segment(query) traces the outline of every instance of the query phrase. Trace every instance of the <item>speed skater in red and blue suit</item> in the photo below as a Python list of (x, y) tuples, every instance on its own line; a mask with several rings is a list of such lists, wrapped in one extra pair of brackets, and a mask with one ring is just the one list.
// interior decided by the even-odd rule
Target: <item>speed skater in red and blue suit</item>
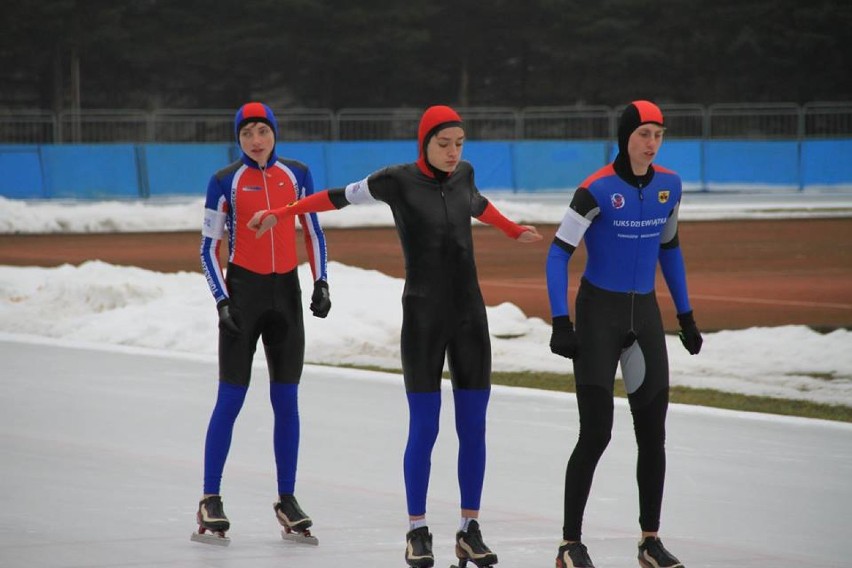
[[(313, 521), (302, 511), (294, 495), (300, 434), (298, 391), (304, 360), (305, 339), (294, 217), (286, 219), (260, 240), (245, 225), (256, 212), (280, 206), (315, 194), (311, 172), (304, 163), (275, 154), (279, 128), (271, 108), (260, 102), (248, 102), (237, 110), (234, 121), (235, 135), (241, 151), (240, 159), (212, 175), (207, 188), (200, 253), (202, 268), (217, 307), (219, 319), (219, 377), (217, 398), (208, 426), (205, 445), (203, 496), (198, 509), (199, 531), (223, 535), (231, 525), (224, 512), (220, 492), (223, 471), (230, 447), (234, 425), (246, 398), (257, 341), (262, 339), (270, 382), (270, 400), (274, 415), (273, 445), (277, 475), (278, 500), (274, 505), (276, 517), (286, 530), (306, 534)], [(325, 318), (331, 306), (326, 271), (327, 259), (325, 237), (316, 214), (299, 215), (313, 281), (310, 309), (315, 317)], [(228, 245), (227, 269), (220, 265), (219, 246), (227, 231)]]

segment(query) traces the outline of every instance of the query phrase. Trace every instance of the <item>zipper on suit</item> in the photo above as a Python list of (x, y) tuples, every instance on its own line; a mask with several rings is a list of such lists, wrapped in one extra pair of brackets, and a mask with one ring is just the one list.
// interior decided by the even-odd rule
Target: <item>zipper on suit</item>
[[(266, 166), (260, 167), (266, 201), (267, 209), (271, 209), (271, 202), (267, 180), (267, 173)], [(275, 243), (273, 235), (274, 227), (269, 231), (269, 235), (271, 246), (270, 250), (271, 252), (271, 258), (272, 274), (276, 273), (276, 267)]]
[(636, 281), (638, 260), (641, 247), (641, 223), (644, 218), (644, 187), (640, 181), (638, 185), (639, 210), (638, 215), (638, 220), (640, 224), (637, 236), (635, 249), (632, 288), (630, 295), (630, 333), (636, 335), (634, 330), (635, 314)]

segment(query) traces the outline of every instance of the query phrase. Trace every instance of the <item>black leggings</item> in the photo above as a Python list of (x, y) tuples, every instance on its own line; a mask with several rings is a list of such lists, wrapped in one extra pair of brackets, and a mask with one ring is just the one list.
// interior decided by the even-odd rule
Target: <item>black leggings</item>
[(258, 274), (231, 263), (228, 268), (226, 280), (230, 296), (231, 313), (238, 323), (242, 332), (236, 335), (224, 330), (219, 331), (219, 363), (220, 381), (241, 386), (249, 386), (253, 360), (258, 340), (262, 338), (270, 379), (274, 383), (298, 384), (302, 373), (305, 343), (300, 284), (296, 270), (281, 274)]
[(439, 392), (446, 357), (454, 389), (490, 389), (491, 347), (486, 312), (479, 293), (471, 299), (471, 304), (454, 311), (448, 309), (451, 299), (442, 303), (430, 298), (407, 296), (403, 298), (403, 320), (401, 332), (401, 356), (406, 391), (410, 393)]
[[(581, 541), (583, 515), (590, 492), (595, 469), (611, 438), (614, 406), (612, 394), (601, 386), (577, 385), (577, 399), (580, 418), (580, 429), (579, 438), (566, 468), (563, 537), (566, 541)], [(647, 404), (638, 405), (636, 401), (643, 398), (638, 392), (629, 396), (638, 450), (638, 456), (636, 472), (639, 490), (640, 510), (639, 522), (642, 531), (655, 532), (659, 529), (666, 465), (665, 446), (665, 424), (668, 402), (668, 387), (658, 391)]]

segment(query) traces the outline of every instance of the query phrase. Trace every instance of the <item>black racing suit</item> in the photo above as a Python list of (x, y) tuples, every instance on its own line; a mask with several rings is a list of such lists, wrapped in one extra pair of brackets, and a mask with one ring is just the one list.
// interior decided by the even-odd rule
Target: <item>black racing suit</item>
[(479, 286), (474, 258), (471, 218), (481, 216), (489, 201), (479, 193), (473, 182), (473, 170), (469, 163), (462, 161), (453, 175), (440, 180), (424, 175), (414, 163), (386, 168), (355, 184), (329, 191), (329, 197), (336, 207), (376, 200), (387, 203), (392, 211), (404, 255), (406, 275), (403, 297), (403, 320), (401, 336), (402, 365), (407, 392), (431, 392), (438, 391), (446, 353), (454, 388), (483, 389), (490, 386), (491, 353), (485, 307)]
[(404, 471), (409, 516), (424, 515), (431, 464), (431, 452), (438, 435), (441, 400), (440, 388), (445, 356), (451, 373), (459, 449), (459, 480), (462, 509), (479, 510), (485, 470), (485, 422), (490, 390), (491, 348), (485, 307), (478, 282), (474, 258), (471, 217), (486, 217), (485, 210), (496, 211), (476, 189), (471, 164), (462, 161), (451, 175), (428, 176), (414, 163), (389, 167), (343, 189), (329, 190), (328, 200), (336, 207), (379, 200), (390, 205), (404, 254), (406, 274), (402, 303), (401, 358), (409, 408), (409, 431), (404, 460)]

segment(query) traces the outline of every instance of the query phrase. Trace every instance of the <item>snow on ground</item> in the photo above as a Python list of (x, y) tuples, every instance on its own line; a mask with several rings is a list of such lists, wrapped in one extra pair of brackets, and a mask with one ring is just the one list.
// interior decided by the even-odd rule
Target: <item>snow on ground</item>
[[(199, 230), (203, 208), (203, 199), (199, 196), (120, 201), (14, 200), (0, 197), (0, 233), (115, 232), (149, 232)], [(682, 220), (707, 220), (763, 218), (852, 217), (852, 193), (845, 191), (827, 192), (785, 192), (746, 194), (738, 193), (685, 193), (679, 215)], [(487, 195), (504, 214), (520, 223), (559, 224), (570, 201), (572, 192), (567, 190), (562, 192), (530, 193), (495, 192)], [(394, 225), (388, 208), (381, 203), (348, 208), (328, 214), (320, 214), (323, 227), (342, 228)]]
[[(0, 266), (0, 332), (82, 341), (92, 345), (126, 345), (215, 357), (217, 345), (216, 313), (203, 274), (186, 272), (168, 274), (92, 261), (77, 266), (67, 265), (53, 268)], [(774, 327), (707, 333), (701, 355), (690, 357), (675, 336), (668, 337), (672, 384), (852, 406), (852, 332), (840, 329), (824, 335), (803, 326)], [(317, 364), (374, 366), (390, 369), (400, 369), (399, 338), (403, 281), (380, 273), (331, 262), (328, 269), (334, 278), (332, 311), (327, 319), (312, 318), (305, 298), (306, 361)], [(492, 337), (493, 367), (496, 371), (570, 372), (570, 362), (549, 352), (550, 325), (538, 318), (529, 318), (515, 305), (506, 303), (487, 308)], [(311, 290), (310, 270), (302, 265), (300, 272), (302, 290)]]
[[(196, 273), (167, 274), (91, 261), (78, 266), (50, 268), (0, 266), (0, 332), (84, 341), (94, 345), (112, 344), (147, 347), (214, 356), (216, 346), (216, 316), (204, 277)], [(735, 392), (852, 405), (852, 332), (843, 329), (823, 335), (801, 325), (708, 333), (700, 356), (689, 356), (674, 335), (668, 338), (672, 383)], [(334, 279), (332, 312), (327, 320), (318, 320), (306, 312), (307, 360), (314, 363), (364, 365), (398, 370), (402, 281), (377, 272), (331, 263), (329, 270)], [(204, 202), (187, 197), (142, 201), (23, 201), (0, 198), (0, 233), (143, 231), (199, 230)], [(852, 196), (849, 192), (824, 192), (738, 193), (686, 193), (680, 217), (699, 220), (753, 217), (852, 216)], [(549, 326), (539, 318), (528, 318), (516, 305), (488, 306), (495, 371), (533, 370), (555, 372), (569, 371), (571, 363), (548, 352)], [(498, 193), (489, 196), (507, 216), (529, 223), (559, 223), (564, 213), (571, 192), (542, 194)], [(349, 207), (320, 217), (325, 227), (392, 226), (393, 220), (386, 205)], [(300, 270), (303, 291), (311, 289), (306, 266)]]

